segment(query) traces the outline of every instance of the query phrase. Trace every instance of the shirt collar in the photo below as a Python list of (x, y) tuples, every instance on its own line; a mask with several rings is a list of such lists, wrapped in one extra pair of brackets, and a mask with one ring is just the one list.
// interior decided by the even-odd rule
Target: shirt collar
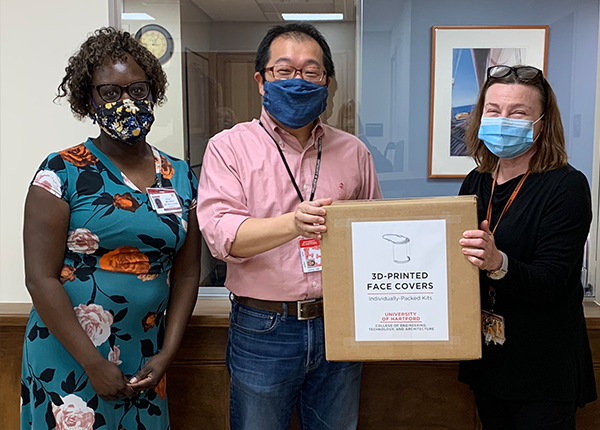
[[(260, 118), (261, 122), (270, 133), (273, 133), (284, 141), (288, 141), (293, 138), (295, 140), (288, 132), (280, 127), (267, 112), (263, 105)], [(318, 139), (324, 135), (325, 130), (322, 124), (320, 116), (316, 121), (314, 126), (311, 132), (311, 145), (317, 148)]]

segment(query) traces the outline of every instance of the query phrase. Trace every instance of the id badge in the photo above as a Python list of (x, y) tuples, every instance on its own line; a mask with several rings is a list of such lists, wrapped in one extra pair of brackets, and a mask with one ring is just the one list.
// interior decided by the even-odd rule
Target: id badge
[(178, 213), (182, 213), (182, 207), (178, 195), (174, 189), (156, 188), (147, 188), (148, 196), (153, 209), (160, 215), (165, 214)]
[(314, 272), (322, 270), (321, 260), (321, 256), (320, 241), (316, 239), (300, 239), (299, 241), (301, 261), (302, 263), (303, 272), (306, 273)]
[(492, 342), (496, 345), (503, 345), (506, 340), (505, 335), (505, 322), (504, 317), (487, 311), (482, 310), (481, 312), (482, 332), (487, 346)]

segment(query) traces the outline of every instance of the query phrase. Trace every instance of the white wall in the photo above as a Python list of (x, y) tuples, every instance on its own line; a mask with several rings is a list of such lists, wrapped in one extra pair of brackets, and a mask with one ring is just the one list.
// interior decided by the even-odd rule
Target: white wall
[(29, 183), (38, 166), (48, 153), (78, 144), (87, 138), (98, 134), (97, 127), (91, 125), (91, 121), (79, 122), (73, 117), (68, 106), (63, 101), (59, 107), (52, 102), (58, 85), (62, 79), (68, 59), (94, 29), (108, 25), (108, 0), (32, 0), (28, 1), (0, 0), (0, 245), (0, 302), (29, 302), (30, 298), (24, 285), (22, 238), (23, 206)]

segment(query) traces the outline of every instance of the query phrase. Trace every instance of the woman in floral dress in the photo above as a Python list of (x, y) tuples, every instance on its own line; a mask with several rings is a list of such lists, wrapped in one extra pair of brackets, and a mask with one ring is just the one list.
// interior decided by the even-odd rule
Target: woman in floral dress
[(21, 429), (93, 430), (169, 429), (165, 371), (173, 359), (196, 301), (199, 272), (199, 233), (194, 209), (197, 181), (186, 163), (166, 155), (145, 142), (154, 118), (153, 106), (164, 101), (166, 77), (157, 59), (126, 32), (105, 28), (96, 31), (70, 60), (57, 97), (67, 97), (76, 118), (89, 117), (99, 124), (100, 135), (76, 146), (49, 155), (35, 174), (26, 201), (24, 234), (26, 281), (34, 305), (27, 328), (23, 356)]

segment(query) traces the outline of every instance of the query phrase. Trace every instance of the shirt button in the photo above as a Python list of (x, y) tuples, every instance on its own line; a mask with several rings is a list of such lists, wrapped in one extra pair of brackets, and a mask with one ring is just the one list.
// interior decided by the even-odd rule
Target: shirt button
[(312, 286), (316, 288), (318, 284), (316, 283), (318, 282), (312, 282)]
[(308, 185), (306, 184), (303, 185), (303, 189), (305, 192), (308, 188)]

